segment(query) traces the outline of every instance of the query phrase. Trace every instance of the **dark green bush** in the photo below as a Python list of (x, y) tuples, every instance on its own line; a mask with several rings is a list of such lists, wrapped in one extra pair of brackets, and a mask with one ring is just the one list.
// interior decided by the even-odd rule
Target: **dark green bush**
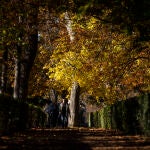
[(150, 135), (150, 94), (146, 94), (138, 97), (131, 98), (127, 100), (123, 101), (119, 101), (117, 102), (113, 105), (102, 108), (99, 112), (96, 112), (92, 115), (96, 117), (93, 118), (94, 126), (96, 127), (107, 128), (118, 129), (128, 134), (145, 134)]
[(34, 105), (31, 105), (27, 103), (24, 101), (18, 100), (14, 100), (13, 98), (6, 96), (4, 96), (0, 95), (0, 134), (5, 133), (10, 133), (14, 131), (23, 130), (29, 128), (36, 127), (40, 127), (44, 126), (45, 119), (45, 115), (41, 109), (42, 108)]

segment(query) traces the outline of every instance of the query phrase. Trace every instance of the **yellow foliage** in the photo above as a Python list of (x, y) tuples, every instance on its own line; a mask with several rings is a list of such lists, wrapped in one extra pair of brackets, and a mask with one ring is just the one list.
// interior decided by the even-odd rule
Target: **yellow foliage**
[[(53, 84), (58, 86), (60, 85), (66, 88), (66, 89), (70, 89), (74, 81), (78, 82), (81, 87), (82, 91), (85, 91), (92, 95), (96, 97), (102, 97), (110, 103), (114, 103), (115, 100), (120, 99), (124, 99), (127, 95), (125, 94), (134, 89), (137, 85), (144, 89), (146, 85), (148, 90), (150, 81), (148, 78), (150, 75), (150, 71), (148, 68), (148, 61), (144, 59), (140, 59), (140, 57), (146, 57), (147, 50), (143, 53), (138, 52), (132, 48), (132, 40), (134, 37), (121, 34), (113, 33), (111, 31), (108, 27), (102, 26), (98, 20), (93, 17), (85, 21), (82, 17), (79, 21), (75, 15), (73, 19), (74, 21), (73, 28), (76, 36), (75, 41), (71, 44), (66, 37), (67, 35), (60, 38), (57, 42), (59, 42), (50, 58), (50, 63), (45, 65), (45, 69), (49, 69), (48, 73), (49, 77), (53, 82)], [(81, 23), (78, 22), (81, 21)]]

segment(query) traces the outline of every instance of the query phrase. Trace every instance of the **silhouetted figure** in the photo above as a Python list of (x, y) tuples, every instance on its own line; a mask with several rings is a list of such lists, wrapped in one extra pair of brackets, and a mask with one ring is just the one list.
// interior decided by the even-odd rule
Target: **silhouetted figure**
[(63, 99), (62, 102), (59, 107), (59, 117), (61, 122), (61, 126), (64, 128), (68, 126), (68, 118), (70, 115), (70, 111), (68, 101), (67, 99)]
[(85, 104), (81, 103), (80, 102), (79, 113), (79, 120), (80, 126), (81, 126), (85, 127), (86, 125), (86, 108)]
[(44, 112), (46, 113), (46, 127), (53, 127), (53, 121), (54, 115), (53, 117), (54, 113), (53, 115), (54, 111), (54, 106), (51, 100), (47, 102), (44, 108)]
[(59, 104), (56, 102), (54, 102), (53, 105), (54, 105), (53, 114), (53, 121), (52, 122), (54, 128), (55, 126), (56, 128), (58, 119), (59, 111)]

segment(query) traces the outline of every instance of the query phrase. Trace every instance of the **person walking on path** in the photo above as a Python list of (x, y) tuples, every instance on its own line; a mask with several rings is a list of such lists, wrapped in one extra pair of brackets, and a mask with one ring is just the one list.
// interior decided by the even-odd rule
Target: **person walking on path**
[(44, 112), (46, 113), (46, 127), (53, 127), (53, 119), (54, 115), (53, 117), (54, 106), (51, 100), (49, 101), (48, 101), (44, 108)]
[(59, 117), (61, 121), (61, 125), (64, 129), (65, 128), (68, 126), (68, 118), (70, 115), (70, 111), (68, 101), (67, 99), (63, 99), (59, 107)]

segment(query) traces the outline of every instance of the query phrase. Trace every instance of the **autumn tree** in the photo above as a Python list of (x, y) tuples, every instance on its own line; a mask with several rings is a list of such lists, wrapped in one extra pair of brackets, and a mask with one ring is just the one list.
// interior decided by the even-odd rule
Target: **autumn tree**
[[(127, 93), (129, 87), (124, 85), (122, 86), (120, 83), (120, 81), (126, 80), (126, 73), (130, 70), (132, 65), (140, 59), (141, 63), (141, 57), (135, 57), (141, 55), (141, 51), (144, 51), (144, 54), (147, 54), (147, 50), (149, 47), (147, 42), (148, 34), (148, 24), (147, 19), (149, 14), (148, 9), (149, 2), (146, 0), (144, 2), (128, 1), (130, 2), (122, 1), (116, 1), (112, 2), (108, 1), (91, 1), (87, 2), (83, 1), (75, 1), (71, 2), (67, 1), (65, 3), (62, 1), (57, 1), (54, 3), (48, 3), (49, 11), (60, 10), (66, 10), (67, 6), (71, 5), (72, 12), (77, 10), (77, 9), (81, 12), (78, 14), (85, 14), (88, 19), (88, 15), (97, 18), (97, 23), (99, 19), (102, 22), (99, 24), (105, 23), (108, 27), (112, 27), (106, 33), (105, 42), (101, 42), (98, 39), (99, 43), (97, 46), (98, 48), (101, 43), (105, 52), (104, 54), (100, 55), (102, 53), (98, 52), (98, 56), (107, 56), (102, 60), (105, 62), (96, 66), (99, 67), (103, 64), (106, 64), (106, 70), (104, 66), (105, 71), (101, 71), (104, 77), (100, 80), (102, 84), (102, 90), (104, 86), (108, 89), (109, 93), (112, 93), (115, 98), (119, 94), (123, 98), (123, 94), (120, 89), (124, 89), (125, 96), (128, 92)], [(87, 25), (85, 19), (79, 19), (78, 22), (80, 24), (80, 28), (76, 29), (79, 31), (75, 31), (76, 37), (77, 39), (81, 38), (79, 33), (85, 34), (87, 29), (90, 35), (86, 34), (88, 40), (84, 40), (80, 43), (76, 43), (76, 46), (70, 44), (69, 36), (61, 33), (60, 36), (65, 36), (61, 40), (56, 39), (55, 43), (59, 43), (59, 40), (63, 43), (63, 47), (59, 44), (56, 46), (56, 50), (60, 45), (60, 52), (56, 52), (57, 58), (66, 57), (60, 54), (68, 51), (68, 55), (72, 55), (72, 57), (78, 58), (79, 54), (75, 52), (76, 53), (71, 53), (75, 48), (79, 50), (81, 45), (89, 40), (92, 42), (96, 35), (94, 31), (95, 36), (93, 35), (92, 31), (89, 32), (89, 29), (83, 28)], [(116, 49), (120, 49), (120, 54), (122, 50), (122, 55), (114, 57), (116, 52), (112, 52), (108, 51), (110, 49), (110, 51), (112, 47)], [(53, 77), (51, 80), (54, 85), (57, 89), (62, 89), (64, 83), (58, 82), (59, 84), (54, 83)], [(126, 54), (127, 58), (122, 60), (124, 62), (115, 63), (115, 61), (107, 63), (113, 58), (114, 60), (119, 59), (125, 56)], [(67, 79), (67, 83), (66, 81), (67, 88), (72, 81), (66, 77), (66, 74), (60, 75), (60, 81), (64, 75)], [(84, 63), (89, 67), (84, 67), (89, 69), (93, 67), (91, 59), (88, 63)], [(91, 24), (95, 24), (92, 20), (88, 28), (94, 29)], [(104, 92), (103, 97), (112, 97), (109, 95)], [(87, 76), (88, 80), (87, 81), (91, 82), (90, 78), (92, 78), (92, 74), (91, 77)], [(114, 93), (112, 91), (114, 89), (118, 90), (118, 93)], [(96, 44), (89, 44), (92, 49)], [(121, 65), (118, 68), (114, 66), (117, 64)], [(147, 57), (144, 61), (148, 61), (150, 57)], [(71, 65), (76, 71), (76, 66)], [(96, 32), (102, 29), (101, 26)], [(111, 40), (115, 37), (117, 40)], [(83, 78), (79, 80), (84, 82)], [(119, 44), (115, 41), (119, 40)], [(107, 77), (110, 73), (111, 77)], [(94, 93), (98, 93), (96, 89)], [(126, 47), (122, 48), (124, 44)], [(120, 46), (116, 47), (115, 44)], [(144, 20), (145, 24), (142, 24)], [(128, 36), (124, 35), (128, 33)], [(82, 49), (84, 49), (88, 49), (86, 47)], [(67, 56), (67, 53), (63, 54)], [(82, 55), (85, 51), (83, 50)], [(116, 37), (118, 35), (118, 40)], [(110, 47), (108, 45), (112, 44)], [(90, 74), (90, 71), (87, 72)], [(105, 32), (101, 34), (105, 34)], [(108, 46), (108, 50), (107, 50), (107, 46)], [(89, 36), (91, 35), (94, 37)], [(87, 56), (90, 57), (91, 55)], [(68, 71), (65, 72), (68, 73)], [(93, 85), (99, 85), (98, 84)]]
[[(74, 24), (74, 30), (76, 34), (76, 39), (74, 43), (68, 43), (67, 34), (65, 39), (65, 32), (62, 37), (59, 46), (57, 46), (52, 56), (48, 67), (49, 71), (50, 79), (54, 81), (54, 85), (62, 85), (66, 87), (66, 88), (70, 88), (73, 81), (78, 81), (83, 91), (88, 91), (92, 95), (93, 95), (99, 99), (99, 97), (103, 97), (108, 103), (112, 103), (118, 99), (125, 99), (131, 89), (133, 90), (137, 85), (141, 89), (143, 89), (141, 85), (143, 85), (149, 91), (149, 82), (147, 78), (149, 75), (148, 65), (149, 58), (148, 52), (147, 45), (140, 54), (137, 50), (133, 48), (134, 40), (136, 38), (137, 34), (130, 36), (124, 34), (120, 34), (112, 31), (112, 27), (103, 25), (100, 21), (92, 17), (87, 19), (83, 18), (78, 20), (75, 16), (74, 20), (78, 22)], [(139, 82), (139, 76), (134, 76), (137, 77), (134, 82), (128, 78), (132, 78), (130, 71), (136, 71), (140, 73), (139, 67), (133, 69), (133, 66), (138, 66), (138, 61), (141, 62), (140, 65), (146, 72), (146, 80), (141, 84)], [(143, 61), (142, 57), (146, 63), (144, 68)], [(129, 84), (125, 83), (128, 80)], [(144, 57), (147, 55), (148, 57)]]

